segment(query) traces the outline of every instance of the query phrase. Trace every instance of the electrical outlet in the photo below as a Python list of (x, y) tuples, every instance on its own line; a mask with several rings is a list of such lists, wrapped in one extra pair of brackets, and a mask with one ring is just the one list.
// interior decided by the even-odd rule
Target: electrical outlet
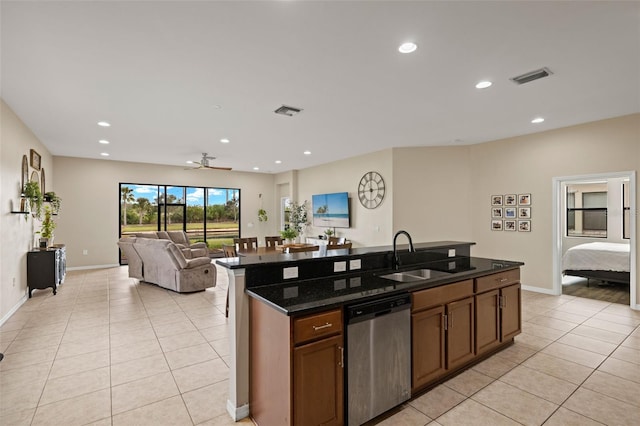
[(298, 267), (289, 267), (287, 268), (283, 268), (283, 279), (289, 279), (298, 278)]
[(346, 270), (346, 261), (341, 261), (337, 262), (334, 262), (334, 272), (345, 272)]
[(83, 249), (83, 250), (82, 254), (84, 255), (88, 255), (88, 251), (87, 249)]

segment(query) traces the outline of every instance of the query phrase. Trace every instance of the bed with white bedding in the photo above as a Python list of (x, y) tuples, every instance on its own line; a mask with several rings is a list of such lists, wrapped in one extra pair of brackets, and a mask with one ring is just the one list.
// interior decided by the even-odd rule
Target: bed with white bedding
[(630, 245), (626, 243), (593, 242), (579, 245), (571, 248), (564, 254), (562, 262), (563, 275), (568, 275), (584, 277), (588, 279), (596, 279), (604, 281), (630, 284)]

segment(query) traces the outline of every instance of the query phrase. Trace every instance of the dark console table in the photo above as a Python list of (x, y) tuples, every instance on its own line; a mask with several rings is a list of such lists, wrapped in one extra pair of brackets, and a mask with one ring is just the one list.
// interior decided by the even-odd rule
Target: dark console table
[(29, 298), (31, 298), (33, 289), (45, 289), (51, 287), (55, 296), (58, 285), (64, 282), (66, 271), (66, 250), (64, 245), (56, 245), (43, 250), (35, 249), (27, 253), (27, 279), (29, 290)]

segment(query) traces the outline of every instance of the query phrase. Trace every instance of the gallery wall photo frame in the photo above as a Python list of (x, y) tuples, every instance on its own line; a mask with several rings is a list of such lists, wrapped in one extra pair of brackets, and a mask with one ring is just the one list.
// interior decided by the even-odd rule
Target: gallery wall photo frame
[(503, 221), (501, 220), (492, 220), (491, 223), (491, 230), (494, 231), (502, 231), (503, 229)]
[(505, 231), (511, 231), (515, 232), (517, 229), (517, 221), (515, 220), (505, 220), (503, 226)]
[(40, 171), (41, 167), (41, 156), (34, 149), (30, 149), (30, 163), (31, 167), (38, 171)]
[(530, 193), (527, 193), (523, 194), (518, 194), (518, 205), (521, 206), (530, 206), (531, 204), (531, 195)]
[(521, 232), (531, 232), (531, 221), (529, 220), (518, 220), (518, 231)]
[(501, 195), (491, 195), (491, 205), (494, 206), (502, 206), (503, 204), (503, 196)]
[(505, 207), (504, 210), (504, 218), (507, 219), (515, 219), (517, 216), (517, 208), (515, 207)]
[(518, 218), (523, 219), (531, 219), (531, 207), (518, 207)]
[(492, 218), (503, 218), (503, 208), (499, 207), (493, 207), (492, 210), (491, 214)]
[(504, 195), (504, 205), (507, 206), (517, 206), (517, 202), (518, 198), (516, 194), (508, 194)]

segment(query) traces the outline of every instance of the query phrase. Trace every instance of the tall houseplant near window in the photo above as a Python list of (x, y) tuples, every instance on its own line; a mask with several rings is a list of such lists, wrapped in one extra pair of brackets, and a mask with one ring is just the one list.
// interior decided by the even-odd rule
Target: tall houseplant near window
[(292, 202), (291, 201), (289, 209), (289, 227), (295, 230), (297, 235), (300, 235), (308, 224), (308, 203), (306, 200), (302, 203)]

